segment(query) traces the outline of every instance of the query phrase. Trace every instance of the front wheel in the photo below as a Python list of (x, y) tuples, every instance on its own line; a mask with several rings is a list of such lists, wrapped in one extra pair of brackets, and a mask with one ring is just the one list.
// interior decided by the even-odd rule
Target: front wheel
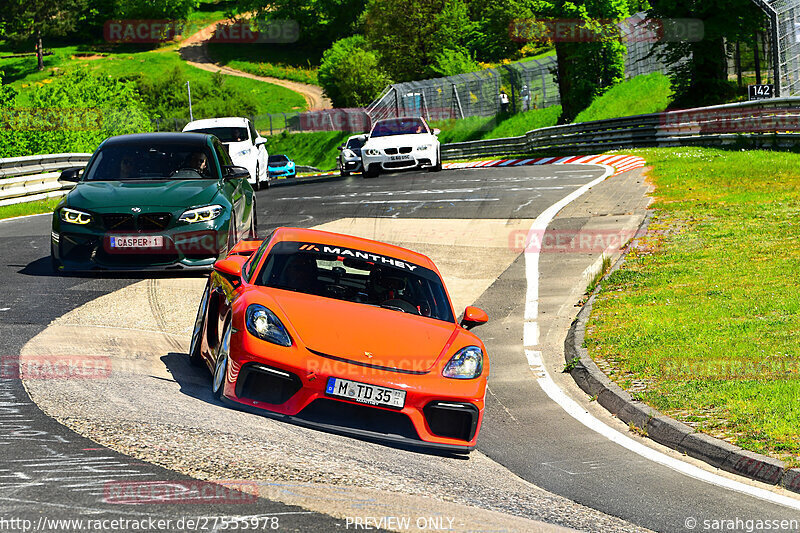
[(50, 261), (52, 271), (57, 274), (61, 272), (62, 264), (56, 257), (55, 245), (51, 244), (51, 248)]
[(373, 165), (369, 165), (365, 170), (363, 174), (364, 178), (377, 178), (379, 174), (379, 166), (374, 164)]
[(433, 172), (438, 172), (442, 170), (442, 166), (441, 153), (440, 149), (438, 150), (437, 151), (437, 162), (435, 166), (430, 167), (430, 171)]
[(195, 366), (202, 366), (203, 362), (201, 354), (202, 336), (210, 293), (210, 281), (206, 286), (197, 314), (193, 331), (189, 353), (190, 362)]
[(262, 189), (262, 183), (260, 175), (260, 169), (258, 164), (257, 163), (255, 174), (255, 181), (254, 190), (258, 191)]
[(254, 196), (253, 203), (251, 210), (252, 211), (251, 222), (251, 226), (249, 232), (249, 239), (253, 240), (257, 240), (257, 205)]
[(230, 353), (230, 340), (232, 327), (230, 318), (224, 328), (222, 338), (217, 353), (215, 364), (215, 368), (212, 380), (212, 395), (215, 399), (220, 400), (223, 394), (227, 371), (228, 362)]

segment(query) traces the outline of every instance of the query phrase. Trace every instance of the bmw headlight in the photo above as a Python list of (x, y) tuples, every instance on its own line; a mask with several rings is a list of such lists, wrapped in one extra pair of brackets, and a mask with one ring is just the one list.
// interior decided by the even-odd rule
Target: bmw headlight
[(65, 207), (60, 209), (60, 218), (63, 222), (80, 225), (86, 225), (90, 223), (92, 219), (91, 214), (81, 211)]
[(206, 222), (215, 219), (223, 213), (224, 209), (221, 205), (211, 205), (203, 207), (190, 209), (183, 212), (178, 220), (189, 223)]
[(365, 150), (364, 153), (369, 156), (377, 156), (381, 155), (380, 151), (376, 149), (370, 149), (372, 148)]
[(258, 338), (281, 346), (288, 347), (292, 346), (292, 340), (284, 326), (275, 314), (267, 308), (261, 305), (253, 304), (247, 308), (245, 315), (246, 328), (250, 334)]
[(251, 148), (246, 148), (237, 153), (236, 156), (245, 156), (251, 153)]
[(343, 156), (347, 158), (353, 158), (357, 157), (355, 153), (352, 151), (348, 149), (344, 149), (343, 152)]
[(474, 379), (481, 375), (483, 364), (483, 352), (478, 346), (469, 346), (462, 349), (453, 356), (445, 367), (442, 373), (444, 377), (456, 379)]
[(425, 151), (431, 148), (431, 145), (429, 144), (425, 144), (427, 145), (421, 145), (417, 147), (417, 150), (421, 151)]

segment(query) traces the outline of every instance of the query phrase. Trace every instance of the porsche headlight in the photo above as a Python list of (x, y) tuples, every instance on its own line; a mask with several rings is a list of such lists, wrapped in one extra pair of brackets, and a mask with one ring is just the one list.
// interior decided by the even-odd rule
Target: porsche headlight
[(180, 217), (179, 220), (184, 222), (191, 223), (204, 222), (212, 220), (216, 218), (222, 214), (224, 210), (223, 206), (217, 205), (204, 206), (204, 207), (190, 209), (186, 210)]
[(364, 153), (369, 156), (377, 156), (381, 155), (381, 154), (379, 150), (370, 148), (365, 150)]
[(247, 308), (245, 315), (246, 328), (250, 334), (258, 338), (281, 346), (288, 347), (292, 346), (292, 340), (284, 326), (275, 314), (267, 308), (261, 305), (253, 304)]
[(478, 377), (482, 374), (483, 360), (483, 352), (478, 346), (469, 346), (462, 349), (451, 358), (445, 367), (442, 373), (444, 377), (455, 379), (473, 379)]
[(424, 144), (426, 145), (421, 145), (417, 147), (417, 150), (421, 151), (425, 151), (431, 148), (431, 145), (429, 144)]
[(91, 214), (81, 211), (65, 207), (60, 209), (60, 218), (63, 222), (80, 225), (86, 225), (90, 223), (92, 219)]

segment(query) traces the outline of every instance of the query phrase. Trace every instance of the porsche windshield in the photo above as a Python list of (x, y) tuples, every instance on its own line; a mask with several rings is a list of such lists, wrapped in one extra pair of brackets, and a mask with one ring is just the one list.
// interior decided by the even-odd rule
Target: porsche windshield
[(127, 143), (107, 146), (99, 150), (85, 174), (85, 181), (116, 181), (139, 180), (181, 179), (218, 179), (217, 169), (209, 148), (198, 144), (166, 144), (160, 145)]
[(335, 246), (294, 242), (280, 242), (273, 247), (261, 271), (255, 279), (255, 284), (269, 287), (380, 307), (402, 312), (453, 322), (453, 313), (441, 279), (434, 271), (405, 261), (373, 253)]

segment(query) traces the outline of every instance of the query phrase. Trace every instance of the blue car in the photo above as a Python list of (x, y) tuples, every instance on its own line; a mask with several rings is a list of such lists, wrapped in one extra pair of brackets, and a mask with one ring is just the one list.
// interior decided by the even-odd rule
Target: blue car
[(283, 177), (292, 178), (296, 177), (296, 172), (295, 163), (285, 155), (270, 155), (268, 159), (268, 169), (270, 178), (276, 178)]

